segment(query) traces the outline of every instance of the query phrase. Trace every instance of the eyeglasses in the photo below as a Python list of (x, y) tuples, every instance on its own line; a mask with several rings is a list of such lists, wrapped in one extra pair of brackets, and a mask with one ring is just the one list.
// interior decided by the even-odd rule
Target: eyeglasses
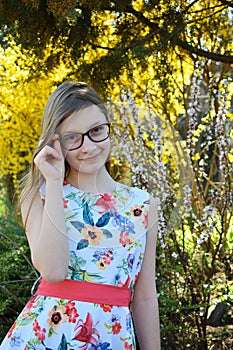
[(87, 137), (92, 141), (96, 143), (101, 142), (105, 140), (109, 137), (110, 133), (110, 123), (103, 123), (103, 124), (96, 126), (89, 130), (85, 133), (77, 133), (67, 134), (63, 136), (60, 136), (60, 141), (64, 149), (71, 151), (79, 148), (83, 145), (84, 139), (85, 136), (89, 136)]

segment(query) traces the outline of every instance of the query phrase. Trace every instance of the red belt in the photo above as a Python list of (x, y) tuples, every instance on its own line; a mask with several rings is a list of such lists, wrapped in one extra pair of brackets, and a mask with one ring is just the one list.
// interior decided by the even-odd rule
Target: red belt
[(37, 291), (35, 295), (49, 296), (54, 297), (65, 299), (75, 300), (100, 304), (120, 306), (128, 306), (130, 302), (131, 298), (131, 290), (128, 288), (127, 283), (122, 287), (108, 285), (82, 281), (70, 280), (67, 279), (62, 282), (58, 283), (48, 283), (42, 278), (38, 287)]

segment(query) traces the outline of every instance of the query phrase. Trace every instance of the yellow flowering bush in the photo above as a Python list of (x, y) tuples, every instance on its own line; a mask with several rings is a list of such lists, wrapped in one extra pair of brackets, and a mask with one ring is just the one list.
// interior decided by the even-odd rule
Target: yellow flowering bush
[[(36, 58), (32, 52), (28, 52), (15, 44), (12, 39), (8, 48), (0, 47), (0, 62), (1, 60), (0, 71), (1, 76), (0, 85), (0, 97), (1, 101), (0, 118), (0, 131), (1, 135), (0, 152), (0, 163), (1, 161), (0, 175), (5, 189), (12, 197), (12, 191), (17, 188), (19, 177), (25, 170), (28, 164), (30, 164), (32, 157), (32, 153), (38, 141), (40, 132), (41, 120), (45, 103), (52, 90), (56, 87), (56, 82), (59, 82), (68, 74), (69, 70), (63, 62), (59, 66), (54, 68), (47, 76), (42, 72), (33, 73)], [(44, 54), (45, 60), (52, 47), (48, 47), (48, 52)]]

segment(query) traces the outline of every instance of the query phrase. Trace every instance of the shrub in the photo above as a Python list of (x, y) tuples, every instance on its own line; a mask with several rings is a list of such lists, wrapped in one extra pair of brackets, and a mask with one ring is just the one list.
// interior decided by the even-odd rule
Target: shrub
[(15, 221), (15, 211), (11, 203), (6, 203), (2, 201), (0, 217), (0, 262), (1, 270), (0, 293), (0, 312), (1, 318), (0, 339), (4, 339), (3, 338), (30, 297), (30, 291), (33, 283), (37, 277), (37, 273), (31, 264), (30, 259), (30, 254), (27, 240), (23, 228)]

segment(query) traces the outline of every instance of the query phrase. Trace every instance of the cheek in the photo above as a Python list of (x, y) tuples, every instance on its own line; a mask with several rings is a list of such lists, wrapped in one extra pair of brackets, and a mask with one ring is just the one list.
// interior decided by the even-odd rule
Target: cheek
[(107, 140), (103, 142), (101, 146), (102, 149), (106, 154), (108, 157), (110, 153), (110, 142), (108, 138)]
[(64, 155), (67, 162), (70, 164), (74, 163), (77, 159), (78, 158), (78, 154), (79, 154), (78, 150), (73, 150), (75, 151), (66, 151)]

